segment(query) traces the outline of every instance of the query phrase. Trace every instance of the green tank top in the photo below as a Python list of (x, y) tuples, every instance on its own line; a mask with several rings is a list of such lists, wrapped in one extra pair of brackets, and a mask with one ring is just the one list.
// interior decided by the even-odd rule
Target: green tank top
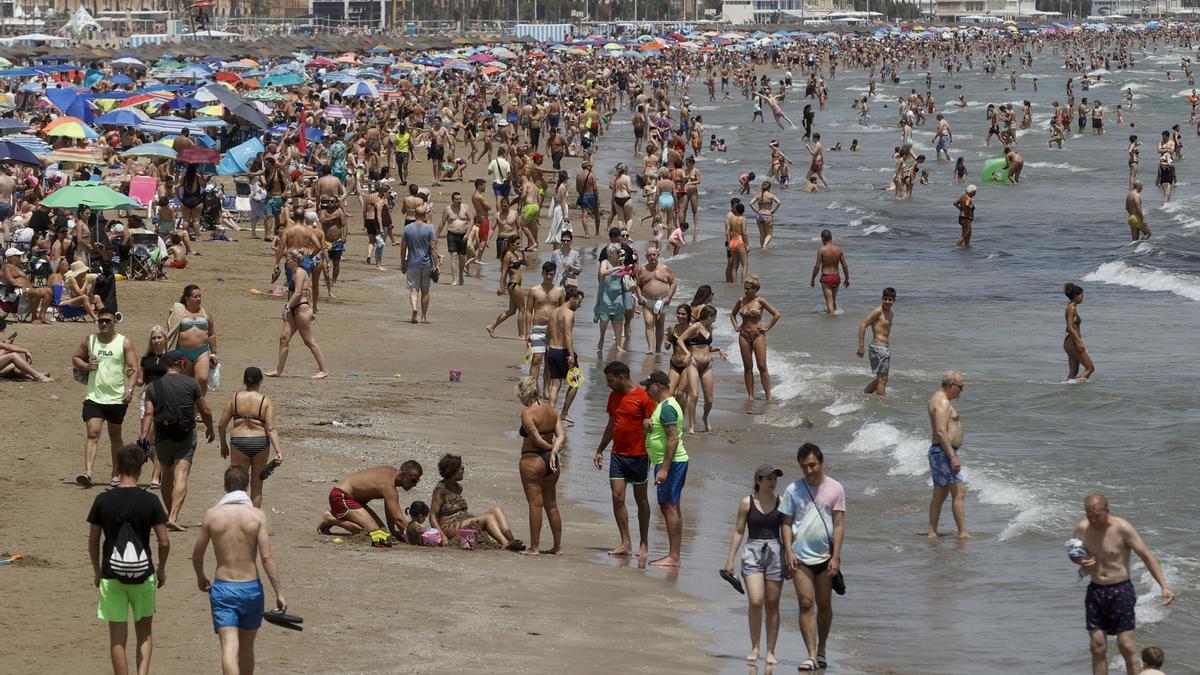
[(87, 399), (97, 404), (110, 405), (123, 403), (126, 366), (124, 348), (126, 338), (118, 333), (109, 343), (100, 342), (95, 336), (89, 336), (89, 359), (94, 358), (98, 363), (98, 369), (89, 373), (87, 388)]
[(664, 410), (667, 406), (672, 409), (675, 414), (675, 424), (678, 434), (678, 444), (674, 455), (673, 462), (685, 462), (690, 459), (684, 447), (682, 427), (684, 417), (682, 407), (674, 397), (669, 397), (658, 404), (651, 418), (651, 429), (645, 440), (645, 444), (648, 456), (653, 464), (660, 464), (664, 461), (668, 440), (666, 430), (661, 419)]

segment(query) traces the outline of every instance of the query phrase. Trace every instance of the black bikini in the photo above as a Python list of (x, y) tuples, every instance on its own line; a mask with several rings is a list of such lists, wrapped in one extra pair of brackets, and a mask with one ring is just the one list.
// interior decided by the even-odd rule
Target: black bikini
[[(697, 334), (689, 338), (684, 342), (686, 346), (692, 347), (697, 346), (703, 346), (710, 347), (713, 341), (711, 332), (706, 336), (697, 330)], [(711, 366), (711, 360), (702, 363), (693, 359), (693, 362), (699, 375), (703, 375)]]
[[(270, 447), (270, 440), (268, 436), (231, 437), (230, 442), (233, 447), (252, 460), (259, 454)], [(235, 393), (233, 404), (233, 421), (252, 420), (263, 423), (262, 410), (266, 397), (261, 398), (258, 412), (256, 418), (237, 414), (237, 393)]]
[[(553, 475), (554, 471), (551, 468), (551, 461), (552, 451), (544, 450), (533, 450), (531, 451), (523, 451), (522, 455), (530, 454), (540, 456), (546, 465), (545, 476)], [(519, 435), (523, 438), (528, 438), (528, 434), (523, 424), (519, 429)], [(547, 431), (538, 431), (544, 437), (549, 434), (552, 437), (556, 430), (551, 430)]]

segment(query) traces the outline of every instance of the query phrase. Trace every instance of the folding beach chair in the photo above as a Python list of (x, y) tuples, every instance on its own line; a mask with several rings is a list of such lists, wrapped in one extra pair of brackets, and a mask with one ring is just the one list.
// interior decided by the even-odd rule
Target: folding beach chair
[(137, 201), (149, 209), (148, 215), (152, 217), (157, 211), (157, 198), (158, 178), (149, 176), (135, 176), (130, 180), (129, 191), (129, 197)]
[(157, 280), (165, 278), (164, 263), (168, 257), (165, 244), (159, 235), (154, 233), (131, 234), (130, 259), (130, 280)]
[(89, 318), (84, 308), (72, 305), (61, 305), (63, 290), (63, 286), (61, 284), (52, 286), (53, 292), (53, 297), (51, 306), (54, 310), (57, 321), (77, 321), (88, 322)]

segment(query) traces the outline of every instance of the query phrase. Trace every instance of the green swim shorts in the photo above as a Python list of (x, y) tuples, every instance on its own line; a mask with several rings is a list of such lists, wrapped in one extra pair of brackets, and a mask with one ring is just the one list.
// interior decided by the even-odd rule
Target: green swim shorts
[(134, 622), (155, 614), (157, 580), (155, 575), (151, 575), (146, 581), (140, 584), (126, 584), (116, 579), (101, 579), (99, 589), (99, 600), (96, 617), (101, 621), (123, 623), (128, 621), (130, 607), (132, 607)]

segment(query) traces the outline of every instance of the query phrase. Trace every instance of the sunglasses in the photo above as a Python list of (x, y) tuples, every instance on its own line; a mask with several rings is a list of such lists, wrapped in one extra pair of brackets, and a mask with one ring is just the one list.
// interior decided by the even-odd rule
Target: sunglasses
[(95, 322), (99, 325), (110, 325), (114, 323), (115, 322), (111, 319), (99, 319)]

